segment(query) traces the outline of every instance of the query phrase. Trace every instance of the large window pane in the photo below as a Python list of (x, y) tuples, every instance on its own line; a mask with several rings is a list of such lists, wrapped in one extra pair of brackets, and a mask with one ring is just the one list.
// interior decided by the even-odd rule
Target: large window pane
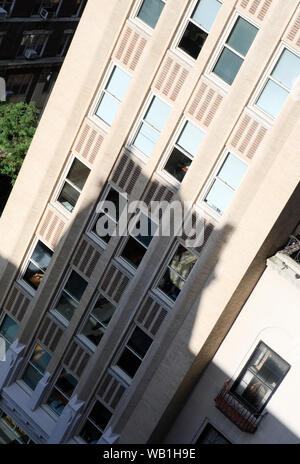
[(222, 4), (217, 0), (200, 0), (197, 5), (192, 15), (193, 20), (203, 27), (207, 30), (210, 30), (217, 15)]
[(96, 317), (99, 322), (106, 326), (108, 325), (113, 315), (115, 310), (115, 306), (102, 295), (98, 298), (98, 299), (92, 312), (92, 315)]
[(230, 50), (226, 48), (224, 48), (216, 65), (213, 70), (213, 72), (226, 82), (231, 85), (233, 82), (240, 68), (243, 63), (243, 59)]
[(226, 43), (242, 55), (245, 56), (253, 42), (258, 31), (258, 29), (247, 21), (240, 17), (237, 21)]
[(167, 172), (180, 182), (182, 181), (192, 161), (191, 159), (184, 155), (181, 151), (176, 148), (174, 148), (164, 168)]
[(175, 270), (179, 275), (185, 279), (187, 278), (191, 271), (197, 259), (196, 256), (191, 253), (191, 252), (181, 245), (179, 245), (170, 263), (170, 267)]
[(77, 159), (75, 158), (70, 169), (67, 177), (78, 189), (82, 190), (84, 186), (88, 176), (90, 172), (90, 169), (85, 165)]
[(174, 271), (173, 270), (168, 268), (158, 284), (158, 288), (174, 301), (176, 300), (184, 284), (184, 280)]
[(225, 211), (233, 197), (235, 191), (228, 187), (218, 179), (214, 181), (213, 185), (210, 190), (205, 199), (205, 201), (208, 205), (214, 209), (220, 214), (224, 214)]
[(181, 147), (186, 151), (194, 157), (198, 151), (205, 134), (201, 129), (197, 127), (193, 124), (189, 122), (187, 122), (184, 127), (176, 143), (177, 145)]
[(74, 271), (72, 271), (68, 280), (66, 284), (65, 289), (75, 298), (79, 301), (81, 298), (87, 286), (87, 282), (77, 273)]
[(95, 114), (101, 119), (111, 126), (118, 110), (120, 105), (120, 102), (110, 95), (106, 93), (104, 93)]
[(295, 81), (298, 77), (300, 73), (300, 58), (293, 53), (286, 49), (282, 53), (271, 75), (277, 80), (284, 85), (290, 89), (292, 88)]
[(171, 110), (171, 107), (165, 103), (160, 99), (158, 97), (154, 97), (146, 114), (145, 119), (146, 121), (159, 131), (163, 131), (162, 130)]
[(35, 368), (29, 365), (26, 369), (22, 378), (23, 381), (33, 390), (35, 389), (39, 381), (41, 380), (42, 376)]
[(152, 28), (154, 28), (159, 18), (164, 6), (164, 2), (161, 0), (144, 0), (140, 9), (137, 16), (140, 19), (150, 26)]
[(65, 183), (57, 201), (63, 205), (68, 211), (72, 212), (78, 200), (80, 193), (73, 187), (68, 183), (66, 181)]
[(204, 44), (208, 34), (204, 31), (191, 22), (189, 22), (179, 43), (178, 46), (181, 49), (191, 56), (192, 58), (197, 59), (198, 56)]
[(136, 327), (128, 342), (128, 346), (134, 350), (139, 356), (143, 358), (147, 352), (152, 342), (152, 339), (140, 329)]
[(138, 267), (146, 252), (147, 251), (145, 247), (143, 246), (136, 240), (132, 237), (129, 237), (125, 246), (122, 252), (121, 256), (136, 268)]
[(229, 154), (226, 159), (218, 173), (218, 178), (222, 179), (225, 182), (235, 190), (237, 189), (247, 170), (247, 165), (241, 160), (235, 156), (231, 154)]
[(277, 117), (288, 96), (289, 92), (274, 82), (269, 79), (256, 103), (257, 106), (270, 115), (275, 118)]
[(131, 78), (131, 76), (130, 76), (121, 69), (120, 68), (115, 66), (110, 78), (110, 79), (106, 88), (109, 92), (111, 94), (121, 101), (124, 97), (130, 82)]
[(128, 375), (129, 375), (132, 379), (140, 366), (142, 361), (133, 353), (127, 348), (124, 348), (124, 350), (117, 363), (118, 366)]
[(133, 145), (135, 146), (143, 153), (147, 156), (150, 157), (154, 148), (155, 145), (159, 137), (159, 133), (153, 129), (149, 126), (143, 123), (134, 141)]
[(47, 353), (45, 349), (39, 345), (36, 345), (34, 352), (31, 358), (30, 362), (36, 367), (43, 373), (44, 373), (51, 359), (51, 356)]
[(65, 292), (63, 292), (55, 308), (59, 313), (69, 321), (70, 321), (73, 316), (73, 315), (77, 308), (78, 304), (78, 302), (76, 301), (70, 296)]
[(40, 241), (38, 241), (33, 253), (32, 258), (39, 266), (44, 272), (45, 272), (50, 262), (51, 258), (53, 254), (52, 250), (51, 250), (45, 245)]
[(19, 326), (12, 318), (7, 315), (6, 315), (3, 320), (0, 329), (0, 335), (5, 338), (6, 344), (6, 349), (8, 349), (10, 345), (15, 339), (17, 335), (19, 327)]

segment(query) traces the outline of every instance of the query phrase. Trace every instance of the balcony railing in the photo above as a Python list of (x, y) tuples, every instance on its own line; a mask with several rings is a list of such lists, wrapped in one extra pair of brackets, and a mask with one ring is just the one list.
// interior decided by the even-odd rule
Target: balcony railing
[(229, 390), (227, 383), (225, 383), (224, 387), (215, 399), (215, 403), (217, 408), (240, 429), (245, 432), (254, 433), (256, 430), (263, 416), (262, 414), (252, 412), (232, 394)]
[(295, 236), (291, 235), (286, 245), (281, 251), (283, 253), (289, 256), (298, 263), (300, 264), (300, 239), (299, 235)]

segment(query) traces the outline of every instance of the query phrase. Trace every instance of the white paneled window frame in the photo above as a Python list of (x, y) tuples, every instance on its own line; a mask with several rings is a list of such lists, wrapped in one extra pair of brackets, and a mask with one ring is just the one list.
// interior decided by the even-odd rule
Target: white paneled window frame
[(177, 142), (181, 135), (187, 123), (191, 124), (201, 131), (203, 132), (203, 137), (200, 143), (198, 150), (199, 151), (202, 141), (206, 134), (204, 130), (193, 121), (186, 116), (184, 116), (181, 120), (160, 162), (157, 170), (158, 175), (164, 179), (174, 187), (178, 189), (184, 180), (179, 181), (164, 168), (169, 160), (174, 148), (178, 149), (184, 156), (188, 157), (191, 163), (189, 167), (190, 168), (194, 159), (197, 157), (197, 152), (194, 156), (178, 144)]
[[(282, 41), (273, 55), (266, 70), (260, 80), (249, 102), (249, 108), (253, 113), (257, 115), (265, 122), (270, 126), (273, 124), (276, 118), (271, 115), (258, 106), (256, 104), (270, 78), (277, 83), (278, 81), (270, 76), (275, 68), (282, 54), (285, 49), (297, 56), (300, 60), (300, 56), (299, 51), (294, 49), (289, 45)], [(287, 97), (288, 98), (293, 89), (293, 87), (290, 89), (281, 83), (280, 85), (283, 89), (287, 90), (289, 94)]]
[[(170, 103), (165, 100), (158, 94), (151, 90), (148, 95), (141, 109), (125, 145), (125, 149), (128, 153), (133, 154), (144, 163), (147, 163), (151, 158), (152, 154), (155, 149), (156, 144), (159, 143), (159, 139), (161, 134), (168, 119), (169, 118), (173, 108)], [(155, 132), (158, 134), (158, 138), (153, 148), (152, 152), (149, 156), (144, 153), (134, 145), (134, 143), (144, 122), (148, 125), (147, 121), (145, 119), (150, 108), (155, 98), (157, 98), (166, 105), (169, 106), (170, 110), (169, 115), (164, 123), (162, 130), (160, 131), (154, 128)]]
[[(152, 239), (147, 247), (137, 236), (131, 234), (132, 230), (140, 219), (141, 214), (150, 221), (152, 222), (153, 226), (157, 230), (158, 225), (154, 219), (148, 214), (142, 211), (137, 214), (133, 213), (130, 217), (128, 224), (128, 235), (121, 240), (121, 243), (116, 253), (114, 260), (117, 263), (128, 272), (131, 277), (138, 271), (140, 265), (146, 254), (151, 246), (151, 243), (155, 235), (155, 234), (152, 235)], [(134, 240), (145, 249), (145, 253), (141, 259), (141, 261), (136, 267), (124, 258), (122, 254), (130, 238)]]
[[(62, 324), (63, 327), (68, 327), (71, 321), (73, 316), (69, 320), (62, 315), (56, 308), (59, 301), (62, 296), (64, 290), (73, 300), (77, 302), (77, 306), (74, 313), (78, 310), (77, 309), (80, 304), (82, 297), (86, 290), (89, 282), (87, 278), (78, 269), (71, 265), (63, 277), (61, 282), (58, 286), (53, 300), (49, 309), (49, 313), (58, 321)], [(87, 284), (81, 296), (80, 300), (78, 300), (65, 289), (67, 283), (73, 271), (81, 277)]]
[[(211, 190), (215, 181), (218, 177), (218, 174), (227, 159), (228, 155), (232, 155), (247, 166), (248, 169), (250, 167), (243, 158), (239, 156), (229, 148), (225, 147), (220, 157), (216, 163), (209, 177), (197, 199), (195, 207), (198, 211), (202, 211), (210, 217), (217, 223), (222, 219), (226, 211), (222, 214), (217, 212), (214, 208), (210, 207), (205, 201), (205, 199)], [(236, 193), (239, 188), (247, 173), (247, 171), (242, 178), (237, 188), (236, 189), (230, 188)], [(226, 186), (230, 185), (222, 181)], [(230, 202), (227, 207), (230, 208)]]
[[(84, 188), (80, 189), (67, 179), (69, 172), (74, 161), (77, 160), (85, 166), (91, 171), (90, 166), (82, 158), (78, 156), (73, 153), (72, 152), (67, 161), (57, 184), (53, 193), (50, 203), (57, 210), (65, 217), (68, 219), (70, 218), (73, 211), (77, 206), (78, 201), (82, 192)], [(59, 197), (62, 192), (65, 183), (70, 184), (73, 189), (78, 192), (79, 195), (75, 205), (72, 211), (69, 210), (65, 207), (58, 201)], [(88, 175), (85, 182), (86, 183)]]
[[(130, 15), (130, 20), (134, 23), (148, 35), (152, 34), (155, 28), (153, 28), (145, 22), (139, 18), (138, 19), (138, 15), (143, 4), (144, 0), (137, 0), (135, 3)], [(166, 4), (167, 0), (160, 0), (163, 2), (162, 3)], [(165, 9), (165, 4), (164, 7)]]
[[(50, 246), (47, 244), (37, 236), (35, 236), (32, 242), (24, 260), (21, 266), (19, 274), (17, 278), (17, 281), (20, 286), (28, 293), (32, 296), (36, 295), (36, 290), (29, 284), (24, 280), (24, 276), (27, 269), (31, 261), (36, 267), (40, 267), (33, 259), (32, 257), (35, 249), (38, 243), (39, 242), (40, 242), (45, 246), (51, 251), (52, 251), (52, 258), (54, 253), (54, 249)], [(47, 271), (47, 268), (44, 274), (45, 275)]]
[(96, 209), (92, 215), (91, 219), (88, 225), (86, 233), (88, 237), (92, 238), (92, 241), (99, 245), (101, 249), (105, 249), (109, 243), (107, 243), (93, 230), (99, 217), (102, 212), (106, 215), (109, 220), (117, 226), (118, 222), (112, 217), (107, 213), (102, 210), (102, 208), (98, 210), (98, 205), (100, 201), (105, 201), (111, 189), (115, 190), (124, 201), (124, 203), (127, 202), (127, 194), (119, 190), (115, 185), (109, 183), (105, 188), (103, 193), (100, 197), (97, 203)]
[[(96, 351), (101, 343), (102, 339), (107, 332), (109, 328), (109, 326), (117, 311), (118, 306), (106, 293), (101, 290), (96, 292), (89, 305), (88, 309), (88, 313), (83, 319), (78, 330), (77, 331), (76, 338), (80, 340), (83, 344), (85, 346), (93, 353)], [(114, 312), (107, 326), (100, 321), (94, 316), (92, 314), (95, 307), (100, 296), (102, 296), (115, 307)], [(88, 321), (91, 317), (98, 321), (100, 325), (104, 328), (104, 332), (102, 337), (97, 345), (91, 342), (82, 332), (84, 328)]]
[[(171, 45), (171, 49), (175, 54), (181, 58), (187, 63), (192, 66), (195, 64), (196, 59), (191, 56), (186, 52), (178, 47), (181, 40), (187, 27), (189, 22), (191, 22), (197, 27), (208, 35), (212, 29), (209, 30), (205, 27), (199, 25), (196, 21), (192, 19), (192, 15), (199, 0), (193, 0), (190, 4), (184, 16), (184, 18), (181, 22), (177, 32), (173, 41)], [(218, 0), (222, 7), (224, 0)]]
[[(227, 48), (243, 60), (242, 67), (253, 44), (255, 39), (253, 41), (246, 55), (244, 56), (234, 49), (227, 44), (226, 42), (230, 35), (238, 19), (241, 18), (246, 21), (250, 24), (258, 29), (257, 35), (259, 33), (260, 27), (258, 24), (248, 17), (243, 15), (242, 13), (236, 10), (233, 14), (229, 20), (227, 25), (220, 39), (210, 60), (207, 67), (204, 72), (204, 76), (214, 82), (220, 88), (227, 93), (230, 89), (232, 84), (231, 85), (227, 83), (213, 72), (213, 70), (217, 63), (222, 53), (224, 48)], [(235, 77), (238, 75), (239, 71), (238, 72)]]
[[(159, 271), (156, 276), (151, 288), (150, 293), (153, 294), (158, 301), (161, 301), (164, 306), (166, 310), (171, 310), (180, 294), (183, 289), (181, 289), (176, 299), (175, 300), (168, 296), (164, 291), (159, 288), (159, 284), (166, 272), (169, 267), (172, 260), (179, 246), (181, 246), (195, 256), (196, 260), (187, 277), (180, 276), (184, 283), (187, 281), (197, 261), (198, 255), (194, 253), (192, 248), (189, 248), (185, 245), (183, 240), (178, 237), (173, 244), (165, 257)], [(174, 268), (174, 272), (178, 274), (175, 269)]]
[[(107, 69), (104, 75), (100, 85), (94, 98), (90, 109), (88, 114), (88, 118), (92, 120), (96, 125), (102, 129), (107, 133), (112, 126), (99, 117), (96, 113), (100, 105), (102, 99), (105, 93), (110, 95), (121, 105), (123, 100), (124, 99), (120, 100), (110, 93), (106, 88), (108, 86), (113, 74), (115, 67), (118, 68), (126, 75), (132, 80), (132, 75), (126, 70), (118, 63), (117, 63), (112, 60), (109, 64)], [(129, 81), (128, 88), (129, 87), (130, 83)]]

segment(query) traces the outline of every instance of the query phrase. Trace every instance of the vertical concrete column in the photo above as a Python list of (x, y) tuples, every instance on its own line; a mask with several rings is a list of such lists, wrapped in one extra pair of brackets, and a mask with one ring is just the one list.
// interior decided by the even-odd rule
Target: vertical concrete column
[(33, 411), (39, 407), (42, 403), (47, 391), (47, 389), (51, 375), (49, 372), (46, 372), (44, 376), (42, 378), (38, 383), (31, 397), (29, 405), (29, 408)]

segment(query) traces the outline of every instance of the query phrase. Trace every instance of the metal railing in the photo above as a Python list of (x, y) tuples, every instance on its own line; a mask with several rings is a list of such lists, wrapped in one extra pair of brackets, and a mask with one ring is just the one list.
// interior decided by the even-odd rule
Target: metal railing
[(300, 264), (300, 237), (298, 236), (290, 235), (289, 239), (287, 243), (283, 249), (282, 248), (281, 252), (289, 256), (298, 263)]
[(263, 416), (263, 415), (258, 413), (254, 413), (248, 409), (245, 405), (234, 396), (230, 391), (227, 383), (226, 382), (223, 388), (215, 399), (215, 403), (217, 408), (240, 429), (245, 432), (254, 433), (256, 430)]

